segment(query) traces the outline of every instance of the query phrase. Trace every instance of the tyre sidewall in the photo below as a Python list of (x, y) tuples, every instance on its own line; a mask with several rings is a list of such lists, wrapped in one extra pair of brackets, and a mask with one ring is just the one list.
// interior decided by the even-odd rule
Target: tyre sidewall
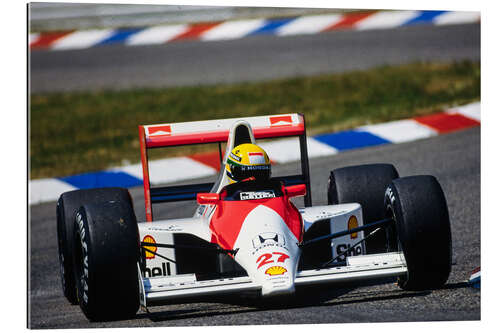
[(392, 182), (387, 189), (384, 200), (388, 217), (393, 217), (395, 221), (399, 247), (403, 251), (408, 269), (408, 274), (398, 280), (399, 286), (406, 290), (420, 290), (438, 288), (446, 282), (451, 269), (451, 235), (448, 212), (445, 198), (441, 188), (433, 176), (414, 176), (399, 179)]
[(57, 222), (58, 249), (61, 283), (64, 295), (71, 304), (78, 304), (76, 285), (74, 270), (73, 256), (75, 215), (78, 209), (84, 205), (91, 204), (102, 203), (112, 201), (125, 203), (132, 207), (131, 197), (127, 189), (119, 188), (96, 188), (92, 189), (75, 190), (63, 193), (59, 198), (56, 209)]
[[(92, 311), (94, 300), (94, 291), (92, 279), (95, 272), (94, 272), (88, 268), (93, 265), (93, 241), (91, 235), (93, 234), (91, 230), (92, 226), (90, 213), (86, 211), (84, 207), (81, 207), (75, 215), (74, 232), (74, 251), (75, 255), (74, 262), (74, 278), (76, 282), (78, 301), (81, 308), (85, 315), (90, 318), (97, 318), (97, 314)], [(78, 253), (81, 255), (76, 255)]]
[(137, 312), (139, 305), (139, 285), (137, 269), (137, 264), (140, 258), (139, 251), (139, 236), (136, 218), (129, 202), (108, 202), (100, 204), (91, 204), (82, 206), (75, 215), (74, 234), (75, 253), (74, 269), (80, 307), (88, 319), (95, 321), (110, 320), (128, 318)]
[(73, 222), (74, 216), (66, 217), (63, 197), (61, 196), (58, 201), (56, 211), (57, 225), (58, 247), (59, 263), (61, 283), (64, 295), (71, 304), (78, 304), (78, 301), (76, 293), (76, 287), (73, 270), (73, 258), (72, 253), (74, 228), (74, 224)]

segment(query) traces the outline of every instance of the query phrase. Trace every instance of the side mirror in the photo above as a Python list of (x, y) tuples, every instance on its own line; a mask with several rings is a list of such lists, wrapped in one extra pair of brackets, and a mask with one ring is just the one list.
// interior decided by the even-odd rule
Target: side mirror
[(197, 202), (200, 204), (217, 204), (220, 200), (220, 195), (217, 193), (197, 193)]
[(286, 196), (290, 197), (306, 196), (306, 185), (304, 184), (300, 184), (298, 185), (289, 186), (285, 187)]

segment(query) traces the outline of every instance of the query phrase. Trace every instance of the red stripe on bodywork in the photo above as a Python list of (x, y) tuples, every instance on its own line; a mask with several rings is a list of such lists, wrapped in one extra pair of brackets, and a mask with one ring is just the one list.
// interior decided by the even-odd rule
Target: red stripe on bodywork
[[(147, 137), (147, 148), (162, 147), (180, 145), (226, 142), (229, 134), (229, 130), (224, 130), (220, 131), (206, 132), (200, 133), (184, 134), (160, 135), (153, 137)], [(258, 128), (253, 129), (255, 139), (291, 136), (296, 136), (304, 133), (304, 123), (288, 126), (281, 126)]]
[(169, 41), (184, 40), (190, 40), (197, 39), (201, 36), (200, 35), (216, 26), (220, 24), (220, 22), (217, 22), (213, 23), (209, 23), (195, 24), (190, 26), (187, 31), (177, 36), (171, 40)]
[[(216, 210), (211, 219), (210, 226), (212, 233), (212, 242), (219, 244), (223, 248), (229, 250), (233, 248), (242, 226), (249, 213), (259, 206), (263, 205), (275, 211), (283, 220), (299, 242), (302, 241), (303, 231), (303, 222), (300, 213), (296, 207), (291, 203), (287, 197), (278, 197), (276, 198), (241, 201), (226, 201), (222, 200), (217, 206)], [(221, 193), (221, 197), (224, 197), (224, 193)]]
[(414, 120), (435, 130), (441, 133), (446, 133), (472, 127), (479, 126), (480, 122), (470, 118), (464, 116), (460, 114), (439, 113), (433, 115), (418, 117), (414, 118)]
[(200, 153), (194, 154), (189, 156), (190, 158), (208, 166), (219, 171), (220, 169), (221, 164), (220, 160), (219, 153), (218, 151), (214, 151), (212, 152)]
[(140, 147), (141, 155), (141, 160), (143, 173), (143, 177), (144, 197), (145, 206), (146, 222), (152, 222), (153, 218), (152, 211), (152, 205), (150, 193), (149, 171), (147, 150), (146, 146), (145, 131), (144, 126), (139, 126)]
[(74, 31), (68, 31), (68, 32), (46, 33), (40, 35), (34, 42), (30, 44), (30, 48), (33, 49), (41, 49), (50, 47), (52, 43), (61, 38), (68, 35)]
[(343, 16), (343, 18), (338, 22), (322, 30), (323, 31), (327, 31), (339, 29), (346, 29), (351, 28), (358, 22), (374, 14), (376, 12), (366, 12), (368, 13), (351, 14)]
[(294, 235), (300, 243), (302, 241), (303, 231), (303, 221), (300, 213), (296, 207), (291, 203), (287, 197), (283, 197), (281, 203), (277, 200), (267, 202), (264, 205), (272, 209), (278, 213), (282, 218), (285, 222), (290, 230)]

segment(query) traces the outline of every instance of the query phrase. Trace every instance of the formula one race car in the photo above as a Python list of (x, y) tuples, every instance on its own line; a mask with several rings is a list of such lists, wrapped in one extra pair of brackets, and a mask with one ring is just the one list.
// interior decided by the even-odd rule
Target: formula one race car
[[(71, 191), (60, 195), (57, 206), (57, 226), (62, 285), (65, 297), (73, 304), (78, 304), (90, 320), (106, 320), (134, 316), (141, 305), (146, 311), (151, 306), (183, 301), (189, 298), (214, 295), (252, 293), (263, 298), (273, 298), (293, 294), (297, 288), (307, 285), (356, 281), (392, 277), (397, 278), (399, 286), (406, 290), (419, 290), (441, 287), (447, 281), (451, 267), (451, 232), (446, 200), (438, 181), (432, 176), (399, 177), (395, 167), (389, 164), (376, 164), (345, 167), (331, 171), (327, 188), (328, 205), (312, 207), (305, 121), (301, 113), (271, 116), (139, 126), (146, 214), (146, 222), (137, 223), (130, 195), (126, 189), (106, 188)], [(215, 183), (155, 187), (150, 186), (148, 149), (202, 143), (218, 143), (221, 168)], [(244, 144), (256, 144), (256, 139), (298, 136), (300, 150), (301, 174), (264, 179), (254, 178), (232, 183), (227, 162), (234, 148)], [(152, 204), (196, 199), (199, 204), (193, 217), (168, 220), (153, 220)], [(304, 207), (298, 208), (292, 203), (291, 198), (304, 196)], [(223, 156), (221, 145), (225, 141), (227, 147)]]

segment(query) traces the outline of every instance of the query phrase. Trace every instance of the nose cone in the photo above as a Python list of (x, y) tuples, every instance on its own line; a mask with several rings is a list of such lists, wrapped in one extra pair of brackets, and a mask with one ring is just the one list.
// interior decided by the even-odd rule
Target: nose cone
[(295, 276), (295, 271), (292, 272), (290, 266), (289, 269), (282, 266), (271, 266), (264, 270), (264, 274), (262, 276), (262, 272), (257, 272), (256, 281), (259, 281), (262, 286), (262, 296), (271, 296), (280, 295), (291, 294), (295, 292), (294, 280)]
[(295, 291), (294, 284), (300, 250), (297, 245), (297, 240), (279, 214), (272, 209), (264, 205), (260, 205), (250, 212), (244, 221), (240, 232), (234, 247), (239, 249), (234, 259), (247, 271), (251, 279), (262, 286), (262, 296), (269, 296), (293, 293)]

